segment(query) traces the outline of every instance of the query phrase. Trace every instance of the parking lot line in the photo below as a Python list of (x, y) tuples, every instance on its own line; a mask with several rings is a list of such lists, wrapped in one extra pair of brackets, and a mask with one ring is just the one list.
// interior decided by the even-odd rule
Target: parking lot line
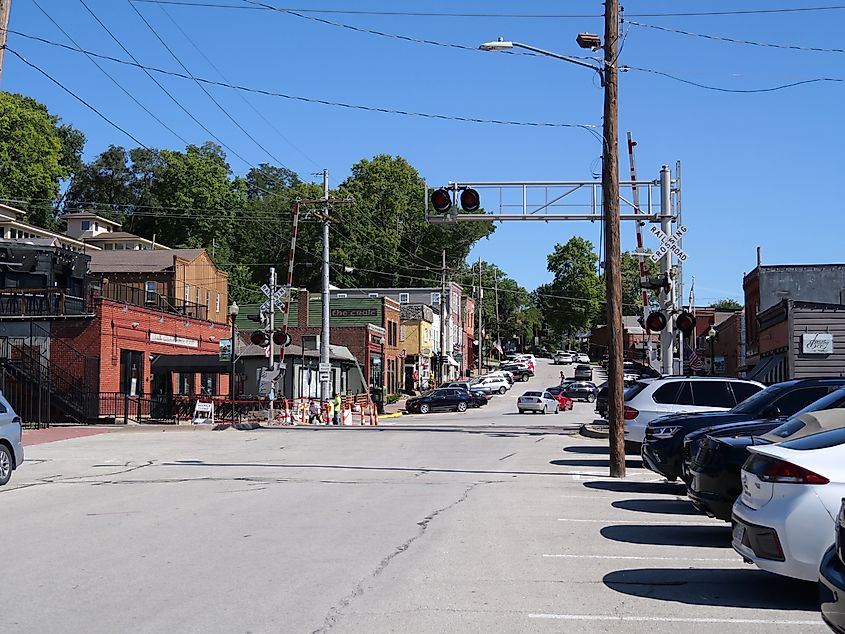
[[(642, 525), (665, 526), (676, 526), (680, 525), (698, 527), (719, 527), (721, 525), (713, 522), (709, 523), (686, 522), (679, 519), (672, 521), (627, 520), (584, 518), (557, 518), (557, 521), (566, 522), (592, 523), (611, 524), (627, 524)], [(726, 526), (724, 523), (722, 527)]]
[(747, 568), (747, 564), (744, 564), (739, 557), (731, 558), (702, 558), (680, 557), (642, 556), (591, 555), (563, 554), (543, 554), (542, 557), (549, 558), (590, 559), (615, 560), (642, 561), (683, 561), (706, 562), (728, 562), (738, 564), (738, 567)]
[(761, 625), (824, 626), (823, 620), (758, 619), (736, 618), (710, 618), (676, 617), (593, 615), (553, 614), (532, 613), (527, 616), (534, 619), (544, 619), (578, 621), (604, 621), (627, 622), (655, 622), (701, 624), (736, 624)]

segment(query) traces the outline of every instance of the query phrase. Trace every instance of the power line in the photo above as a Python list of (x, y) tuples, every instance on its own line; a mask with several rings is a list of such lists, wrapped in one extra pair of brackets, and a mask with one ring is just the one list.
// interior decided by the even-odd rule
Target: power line
[(696, 87), (708, 90), (725, 93), (735, 93), (746, 94), (774, 92), (798, 86), (816, 83), (840, 83), (845, 82), (844, 78), (830, 78), (826, 77), (801, 80), (785, 84), (763, 88), (753, 89), (734, 89), (708, 85), (679, 77), (662, 71), (632, 66), (625, 66), (622, 70), (632, 70), (661, 76), (679, 82)]
[[(316, 161), (315, 161), (289, 139), (256, 107), (239, 91), (235, 92), (245, 104), (286, 143), (316, 167), (320, 167)], [(218, 67), (203, 51), (163, 6), (164, 5), (158, 5), (161, 10), (193, 47), (214, 70), (223, 81), (227, 82), (229, 81), (222, 71)]]
[(38, 66), (30, 62), (24, 57), (6, 44), (5, 49), (14, 55), (26, 65), (35, 70), (41, 74), (57, 86), (91, 110), (98, 116), (131, 139), (140, 146), (146, 149), (150, 149), (133, 135), (110, 119), (96, 108), (65, 86), (60, 82)]
[(660, 26), (641, 23), (629, 19), (628, 24), (635, 26), (657, 30), (665, 32), (707, 39), (717, 41), (761, 47), (812, 52), (837, 53), (845, 53), (845, 49), (839, 48), (828, 48), (772, 43), (733, 38), (725, 36), (697, 33), (674, 28)]
[[(142, 103), (126, 88), (113, 76), (107, 71), (103, 67), (93, 56), (86, 54), (89, 60), (137, 105), (178, 139), (187, 145), (187, 141), (165, 123), (154, 113)], [(38, 10), (76, 46), (80, 46), (73, 37), (39, 4), (37, 0), (31, 0)]]
[[(525, 13), (439, 12), (389, 11), (337, 9), (296, 8), (286, 10), (293, 10), (310, 13), (386, 16), (415, 17), (470, 18), (491, 18), (568, 19), (601, 18), (603, 14), (553, 14)], [(628, 15), (639, 17), (682, 17), (769, 14), (826, 11), (845, 9), (845, 5), (789, 8), (756, 9), (724, 11), (673, 12), (657, 13), (633, 13)], [(260, 7), (246, 7), (242, 5), (201, 2), (190, 2), (183, 0), (133, 0), (137, 2), (193, 7), (239, 9), (260, 9)]]
[[(226, 88), (302, 102), (363, 111), (448, 121), (498, 125), (545, 128), (568, 128), (581, 129), (595, 135), (594, 124), (585, 124), (507, 120), (427, 113), (340, 102), (294, 95), (193, 76), (176, 71), (172, 71), (93, 52), (89, 50), (74, 47), (37, 36), (34, 36), (8, 28), (7, 32), (21, 37), (78, 53), (88, 53), (95, 57), (165, 75)], [(242, 158), (221, 141), (191, 115), (190, 116), (209, 134), (223, 146), (240, 158)], [(247, 160), (242, 159), (246, 164), (251, 165)]]

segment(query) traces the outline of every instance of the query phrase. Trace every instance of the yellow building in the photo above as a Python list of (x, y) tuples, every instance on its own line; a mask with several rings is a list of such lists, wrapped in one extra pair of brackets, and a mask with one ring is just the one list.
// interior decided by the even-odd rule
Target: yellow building
[(400, 315), (400, 329), (399, 346), (401, 350), (400, 355), (404, 355), (404, 384), (405, 391), (422, 390), (427, 389), (433, 379), (432, 374), (431, 357), (436, 346), (435, 341), (434, 313), (431, 307), (423, 304), (401, 304)]

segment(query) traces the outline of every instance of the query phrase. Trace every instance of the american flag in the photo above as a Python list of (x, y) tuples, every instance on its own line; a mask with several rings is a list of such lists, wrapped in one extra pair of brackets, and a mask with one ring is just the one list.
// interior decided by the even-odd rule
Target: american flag
[(704, 358), (695, 348), (690, 347), (689, 364), (690, 369), (694, 372), (701, 372), (705, 369), (705, 365)]

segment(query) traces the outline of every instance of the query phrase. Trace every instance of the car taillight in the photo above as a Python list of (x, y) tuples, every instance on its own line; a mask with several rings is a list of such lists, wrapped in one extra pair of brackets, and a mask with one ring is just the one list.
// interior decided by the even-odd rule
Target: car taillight
[(807, 469), (780, 459), (755, 454), (751, 456), (746, 462), (743, 469), (752, 473), (762, 481), (776, 483), (790, 483), (824, 485), (829, 483), (829, 479)]
[(637, 418), (639, 414), (639, 411), (632, 407), (626, 405), (624, 408), (624, 420), (632, 420)]

